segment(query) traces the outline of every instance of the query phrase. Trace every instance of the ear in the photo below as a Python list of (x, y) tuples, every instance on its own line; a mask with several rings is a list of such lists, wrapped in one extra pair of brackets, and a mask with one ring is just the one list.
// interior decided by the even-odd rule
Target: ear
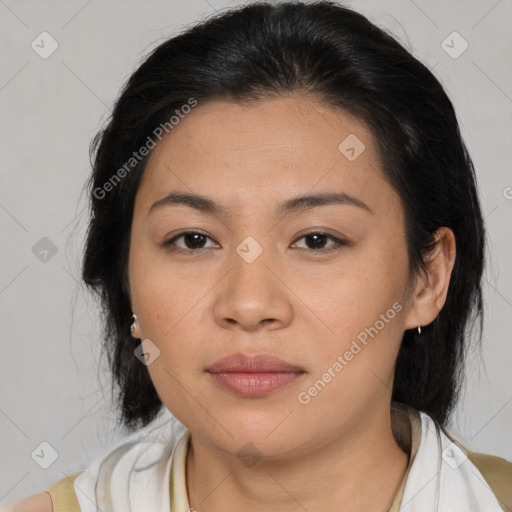
[(435, 319), (445, 303), (451, 275), (455, 260), (456, 252), (456, 243), (453, 231), (447, 227), (441, 227), (436, 231), (435, 236), (436, 241), (435, 246), (426, 263), (426, 274), (418, 280), (411, 298), (411, 304), (405, 320), (405, 329), (411, 329), (429, 324)]

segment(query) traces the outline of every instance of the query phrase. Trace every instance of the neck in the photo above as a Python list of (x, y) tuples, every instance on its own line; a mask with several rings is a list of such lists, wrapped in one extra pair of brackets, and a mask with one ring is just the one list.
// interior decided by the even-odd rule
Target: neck
[(187, 457), (186, 476), (190, 506), (199, 512), (206, 511), (244, 510), (250, 512), (274, 511), (289, 512), (300, 510), (330, 512), (345, 512), (357, 510), (367, 510), (388, 512), (407, 468), (408, 455), (400, 449), (393, 436), (389, 411), (379, 411), (371, 417), (367, 416), (352, 429), (339, 435), (325, 436), (325, 442), (302, 454), (292, 458), (267, 460), (263, 457), (251, 468), (243, 467), (236, 455), (217, 450), (192, 437)]

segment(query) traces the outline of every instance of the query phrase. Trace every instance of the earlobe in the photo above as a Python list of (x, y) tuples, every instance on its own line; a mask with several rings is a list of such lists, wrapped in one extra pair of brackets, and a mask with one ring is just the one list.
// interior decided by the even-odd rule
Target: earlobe
[(133, 338), (138, 339), (140, 338), (140, 330), (138, 322), (137, 317), (134, 313), (131, 317), (130, 333)]
[(456, 254), (456, 246), (455, 237), (452, 230), (446, 227), (440, 227), (435, 234), (435, 245), (431, 253), (427, 256), (425, 277), (421, 279), (417, 286), (412, 299), (412, 304), (406, 322), (405, 328), (410, 329), (415, 328), (419, 325), (428, 325), (436, 318), (445, 303), (447, 295), (452, 271), (454, 266)]

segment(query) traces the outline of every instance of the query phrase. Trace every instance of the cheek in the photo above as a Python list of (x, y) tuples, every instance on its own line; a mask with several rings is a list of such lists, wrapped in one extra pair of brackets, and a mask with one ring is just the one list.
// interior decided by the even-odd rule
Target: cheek
[(212, 283), (192, 270), (184, 270), (183, 266), (173, 265), (168, 261), (159, 261), (151, 255), (147, 257), (141, 252), (134, 252), (131, 278), (133, 282), (133, 300), (136, 305), (143, 339), (149, 338), (159, 350), (159, 355), (148, 367), (151, 379), (162, 401), (167, 407), (180, 421), (188, 423), (188, 414), (196, 415), (202, 414), (200, 408), (194, 399), (198, 385), (204, 377), (203, 370), (207, 349), (205, 342), (213, 321), (204, 317), (209, 313), (211, 318), (211, 307), (208, 308)]
[(324, 418), (336, 416), (338, 410), (344, 410), (350, 417), (363, 404), (367, 404), (391, 389), (394, 364), (402, 335), (404, 305), (395, 280), (379, 278), (375, 275), (367, 273), (366, 278), (355, 277), (338, 282), (329, 289), (332, 301), (328, 303), (324, 301), (324, 309), (318, 313), (330, 328), (328, 336), (319, 337), (307, 345), (314, 358), (311, 373), (300, 390), (302, 394), (297, 396), (300, 404), (308, 404), (300, 411), (306, 414), (314, 409), (317, 415)]
[(333, 267), (320, 287), (305, 290), (304, 295), (309, 297), (308, 306), (317, 313), (329, 329), (328, 335), (331, 339), (349, 342), (359, 334), (376, 323), (382, 328), (382, 322), (386, 324), (385, 331), (399, 317), (398, 310), (404, 308), (403, 302), (407, 271), (403, 256), (394, 251), (385, 252), (376, 250), (358, 254), (343, 261), (338, 270)]
[(315, 347), (316, 365), (310, 383), (320, 382), (317, 387), (323, 388), (322, 382), (329, 382), (316, 406), (329, 408), (329, 401), (352, 401), (358, 392), (367, 398), (388, 386), (393, 373), (394, 364), (403, 333), (403, 320), (405, 309), (404, 299), (407, 271), (407, 254), (399, 249), (400, 244), (372, 247), (351, 260), (337, 272), (333, 272), (325, 283), (324, 296), (315, 296), (317, 314), (329, 328), (326, 335), (322, 336), (324, 341)]
[(189, 315), (207, 290), (207, 284), (204, 279), (185, 269), (183, 265), (173, 265), (169, 258), (165, 256), (165, 252), (159, 249), (139, 246), (133, 247), (130, 256), (130, 282), (133, 306), (136, 310), (144, 336), (151, 338), (159, 339), (166, 333), (172, 336), (173, 332), (180, 329), (182, 324), (187, 322)]

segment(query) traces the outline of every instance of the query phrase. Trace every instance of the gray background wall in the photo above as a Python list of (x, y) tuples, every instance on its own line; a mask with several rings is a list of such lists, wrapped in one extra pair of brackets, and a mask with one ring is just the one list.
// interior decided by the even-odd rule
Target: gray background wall
[[(123, 434), (115, 430), (104, 357), (100, 360), (98, 311), (93, 301), (85, 295), (79, 283), (80, 259), (85, 227), (83, 186), (89, 172), (88, 143), (104, 121), (122, 83), (147, 51), (177, 30), (219, 10), (241, 4), (233, 0), (68, 1), (0, 0), (1, 65), (0, 69), (1, 145), (0, 190), (0, 302), (2, 355), (0, 365), (0, 503), (10, 503), (41, 490), (74, 471), (81, 470)], [(468, 363), (468, 383), (454, 419), (453, 429), (474, 449), (500, 455), (512, 460), (512, 402), (510, 317), (512, 313), (512, 222), (512, 179), (509, 156), (512, 121), (512, 2), (505, 0), (433, 0), (365, 0), (345, 2), (395, 34), (417, 57), (431, 67), (454, 101), (464, 136), (476, 166), (490, 242), (485, 282), (486, 318), (482, 350), (471, 352)], [(39, 55), (52, 49), (52, 41), (41, 33), (47, 31), (59, 46), (46, 60)], [(41, 442), (50, 443), (58, 457), (46, 470), (41, 467), (51, 462), (52, 450)], [(469, 46), (460, 56), (466, 40)]]

